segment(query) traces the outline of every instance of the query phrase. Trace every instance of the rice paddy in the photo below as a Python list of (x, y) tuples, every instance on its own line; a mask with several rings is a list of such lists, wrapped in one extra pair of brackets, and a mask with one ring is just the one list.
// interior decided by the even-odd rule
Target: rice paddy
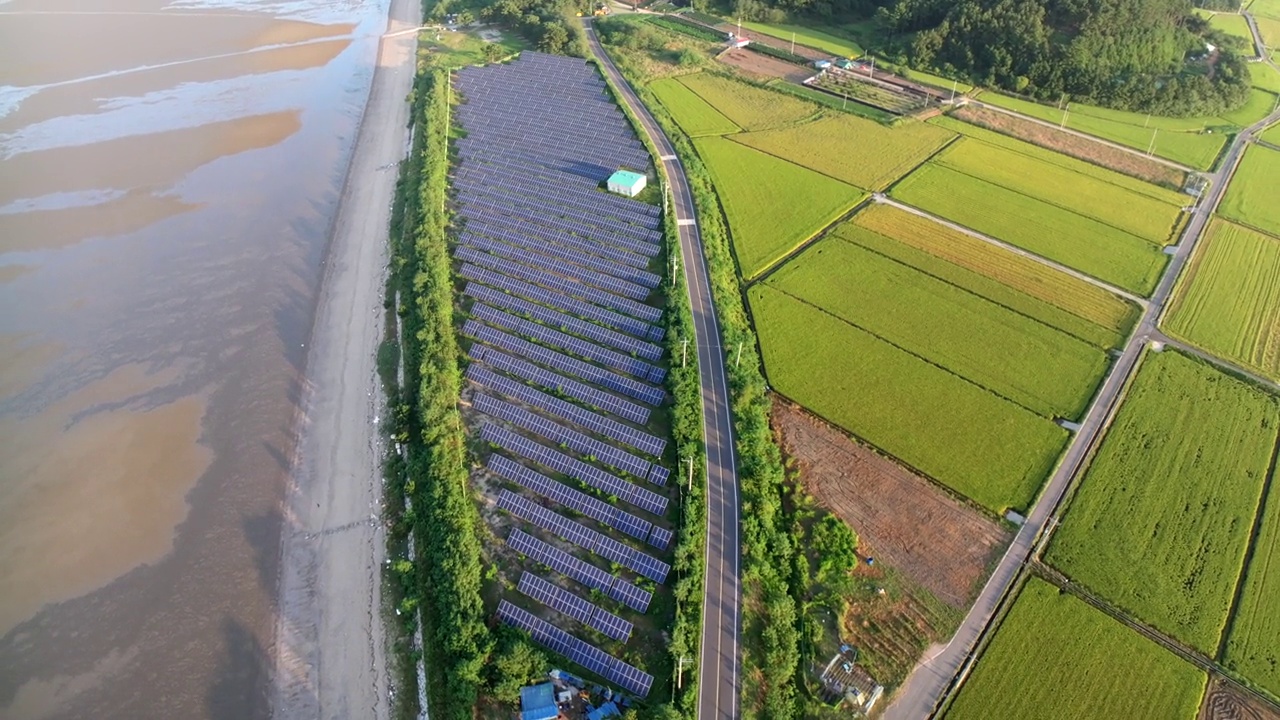
[(1223, 198), (1219, 211), (1223, 216), (1275, 236), (1280, 236), (1280, 204), (1277, 200), (1280, 183), (1280, 151), (1252, 144), (1246, 150)]

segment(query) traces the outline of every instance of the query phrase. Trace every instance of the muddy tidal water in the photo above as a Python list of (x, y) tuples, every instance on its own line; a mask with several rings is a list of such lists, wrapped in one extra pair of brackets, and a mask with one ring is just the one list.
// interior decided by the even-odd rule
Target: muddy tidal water
[(386, 0), (0, 0), (0, 718), (253, 718), (266, 716), (280, 535), (289, 528), (279, 506), (293, 449), (294, 422), (328, 238), (386, 20)]

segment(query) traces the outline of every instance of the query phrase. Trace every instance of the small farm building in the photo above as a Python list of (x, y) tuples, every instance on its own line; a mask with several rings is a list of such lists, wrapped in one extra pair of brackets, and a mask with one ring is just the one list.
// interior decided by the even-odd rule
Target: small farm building
[(607, 186), (609, 191), (629, 197), (635, 197), (645, 188), (647, 180), (646, 175), (629, 171), (619, 170), (608, 179)]
[(548, 681), (537, 685), (521, 688), (521, 720), (556, 720), (559, 715), (553, 684)]

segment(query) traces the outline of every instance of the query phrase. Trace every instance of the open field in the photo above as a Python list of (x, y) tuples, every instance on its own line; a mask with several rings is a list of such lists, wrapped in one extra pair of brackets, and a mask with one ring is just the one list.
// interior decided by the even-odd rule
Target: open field
[(731, 48), (718, 55), (718, 61), (734, 67), (740, 72), (761, 81), (766, 81), (781, 78), (794, 83), (801, 83), (813, 73), (811, 69), (764, 54), (743, 48)]
[(1259, 139), (1274, 145), (1280, 146), (1280, 122), (1272, 125), (1259, 135)]
[[(1146, 152), (1155, 137), (1154, 154), (1197, 169), (1207, 170), (1213, 167), (1228, 138), (1224, 132), (1203, 133), (1203, 127), (1226, 123), (1217, 118), (1198, 119), (1193, 121), (1154, 117), (1144, 126), (1146, 116), (1076, 104), (1072, 104), (1066, 127)], [(991, 92), (982, 92), (981, 102), (1001, 107), (1056, 124), (1062, 123), (1064, 112), (1055, 107)]]
[(1280, 72), (1271, 66), (1264, 63), (1255, 63), (1249, 65), (1249, 69), (1252, 86), (1259, 89), (1276, 94), (1280, 94)]
[(1244, 692), (1225, 682), (1220, 678), (1216, 677), (1210, 681), (1210, 686), (1205, 695), (1197, 720), (1280, 720), (1280, 713), (1254, 696)]
[(862, 103), (900, 115), (908, 115), (924, 107), (926, 99), (924, 95), (886, 87), (857, 79), (852, 76), (828, 73), (813, 82), (813, 87), (819, 87), (839, 95), (843, 101)]
[(1214, 220), (1185, 272), (1164, 323), (1169, 333), (1273, 379), (1280, 380), (1280, 240), (1222, 220)]
[(1280, 205), (1277, 201), (1277, 190), (1280, 186), (1280, 151), (1256, 145), (1247, 148), (1238, 168), (1225, 193), (1219, 212), (1225, 217), (1235, 220), (1273, 235), (1280, 236)]
[(853, 58), (863, 54), (863, 49), (851, 39), (840, 37), (812, 28), (798, 25), (782, 24), (768, 24), (753, 22), (743, 22), (742, 26), (756, 32), (789, 42), (794, 40), (797, 45), (805, 45), (834, 55)]
[[(1020, 140), (1038, 147), (1049, 156), (1056, 158), (1071, 157), (1091, 166), (1099, 166), (1168, 189), (1181, 189), (1186, 183), (1186, 173), (1140, 155), (1115, 148), (1097, 141), (1004, 113), (970, 105), (956, 109), (948, 116), (942, 116), (929, 121), (955, 131), (999, 144), (994, 137), (1007, 137), (1011, 141)], [(952, 118), (966, 121), (960, 124)], [(978, 134), (985, 129), (989, 134)]]
[(1006, 547), (1011, 534), (994, 521), (950, 496), (934, 484), (817, 419), (791, 403), (775, 399), (772, 420), (785, 452), (799, 462), (800, 476), (807, 490), (820, 504), (857, 530), (860, 544), (874, 549), (874, 555), (955, 608), (964, 608), (985, 580), (987, 565)]
[(896, 68), (894, 73), (915, 82), (948, 91), (954, 89), (957, 94), (968, 93), (976, 87), (966, 82), (954, 80), (905, 67)]
[(852, 207), (865, 196), (855, 188), (799, 166), (722, 138), (706, 137), (695, 141), (696, 148), (709, 170), (732, 229), (733, 244), (743, 277), (754, 277)]
[[(1091, 172), (1082, 172), (1006, 147), (970, 138), (966, 138), (949, 146), (934, 162), (960, 172), (1101, 222), (1158, 245), (1166, 245), (1176, 241), (1184, 201), (1175, 194), (1153, 186), (1148, 194), (1128, 187), (1129, 179), (1114, 173), (1119, 182), (1109, 182), (1099, 174), (1108, 172), (1098, 168)], [(1152, 194), (1166, 196), (1157, 200)]]
[(1271, 50), (1273, 60), (1276, 56), (1276, 51), (1280, 44), (1280, 17), (1270, 16), (1266, 16), (1259, 14), (1255, 16), (1255, 21), (1258, 24), (1259, 32), (1263, 39), (1265, 46)]
[(909, 122), (893, 127), (846, 115), (835, 115), (810, 123), (770, 131), (738, 135), (734, 140), (748, 146), (777, 156), (867, 190), (880, 190), (912, 169), (955, 136), (949, 131), (920, 122)]
[(789, 124), (815, 115), (820, 108), (812, 104), (789, 96), (723, 77), (706, 73), (697, 73), (680, 77), (679, 81), (737, 125), (747, 130), (760, 130)]
[(1264, 505), (1262, 520), (1243, 578), (1243, 585), (1238, 604), (1231, 620), (1222, 659), (1226, 667), (1237, 672), (1275, 696), (1280, 696), (1280, 485), (1273, 476)]
[(884, 342), (867, 333), (762, 283), (750, 288), (749, 297), (770, 382), (779, 392), (998, 514), (1008, 507), (1026, 508), (1064, 447), (1068, 433), (1057, 425)]
[(1062, 417), (1076, 419), (1082, 414), (1109, 362), (1104, 350), (918, 270), (830, 234), (768, 277), (768, 285), (817, 307), (901, 349), (953, 373), (1046, 418)]
[(1146, 623), (1209, 655), (1215, 654), (1227, 617), (1280, 424), (1280, 400), (1175, 350), (1147, 355), (1049, 547), (1048, 560), (1069, 576)]
[(1252, 46), (1252, 35), (1244, 16), (1233, 12), (1211, 12), (1199, 11), (1208, 16), (1211, 27), (1226, 34), (1243, 39), (1248, 46)]
[(834, 233), (844, 239), (898, 260), (940, 279), (1105, 349), (1120, 347), (1140, 314), (1137, 306), (1119, 296), (1030, 259), (889, 205), (872, 205), (859, 212), (850, 222), (835, 229)]
[(1146, 295), (1152, 291), (1167, 261), (1159, 247), (1142, 239), (1092, 219), (938, 165), (929, 164), (913, 173), (893, 188), (890, 194), (901, 201), (1065, 265), (1137, 294)]
[(648, 87), (667, 109), (685, 133), (692, 137), (725, 134), (741, 131), (740, 128), (686, 86), (674, 79), (668, 78), (651, 82)]
[(1222, 119), (1242, 127), (1250, 125), (1263, 119), (1270, 114), (1277, 104), (1277, 96), (1272, 93), (1256, 89), (1250, 92), (1248, 101), (1240, 108), (1222, 115)]
[(1194, 718), (1206, 683), (1205, 674), (1163, 648), (1073, 596), (1061, 593), (1049, 583), (1033, 578), (1029, 579), (945, 716), (947, 720), (990, 720), (997, 717), (1024, 720), (1089, 720), (1111, 718), (1165, 720)]

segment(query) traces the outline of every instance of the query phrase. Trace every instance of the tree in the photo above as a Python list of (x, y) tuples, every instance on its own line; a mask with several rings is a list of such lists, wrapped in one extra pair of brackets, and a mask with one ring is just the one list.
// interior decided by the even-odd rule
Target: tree
[(548, 23), (544, 25), (542, 35), (538, 43), (538, 49), (546, 53), (563, 54), (567, 47), (570, 39), (568, 30), (560, 23)]
[(506, 57), (508, 53), (505, 48), (495, 43), (487, 42), (482, 46), (482, 55), (486, 63), (495, 63)]
[(550, 664), (546, 656), (534, 646), (526, 633), (507, 626), (500, 626), (494, 633), (496, 642), (488, 664), (488, 682), (491, 693), (500, 701), (513, 703), (518, 702), (521, 688), (546, 674), (549, 670)]

